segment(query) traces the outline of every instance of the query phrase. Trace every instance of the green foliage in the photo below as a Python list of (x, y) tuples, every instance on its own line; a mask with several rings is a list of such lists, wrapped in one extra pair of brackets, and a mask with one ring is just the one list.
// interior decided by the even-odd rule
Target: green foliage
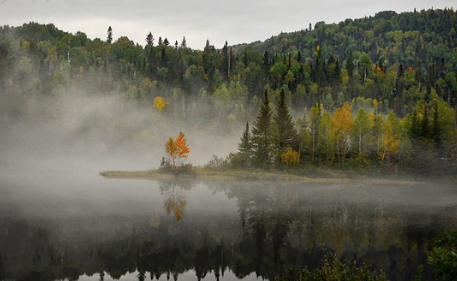
[(276, 278), (276, 281), (318, 281), (322, 280), (331, 281), (339, 281), (343, 280), (352, 281), (364, 281), (368, 280), (377, 281), (387, 281), (387, 277), (383, 272), (377, 273), (369, 269), (364, 265), (358, 266), (354, 264), (350, 264), (348, 265), (344, 263), (334, 255), (328, 255), (324, 260), (322, 267), (312, 270), (298, 270), (290, 269), (286, 271), (281, 275)]
[(442, 232), (435, 238), (432, 244), (432, 251), (428, 254), (427, 263), (433, 266), (433, 272), (439, 280), (448, 281), (454, 280), (457, 275), (457, 232)]
[(243, 167), (249, 167), (252, 163), (252, 156), (253, 152), (252, 149), (252, 143), (251, 136), (249, 128), (249, 124), (247, 121), (246, 126), (246, 127), (241, 137), (241, 141), (239, 144), (238, 148), (240, 160), (240, 166)]
[(277, 148), (280, 152), (284, 151), (287, 147), (291, 147), (295, 145), (297, 136), (297, 133), (294, 127), (294, 124), (287, 105), (286, 106), (285, 94), (283, 88), (280, 93), (280, 97), (279, 98), (276, 112), (273, 117), (274, 123), (277, 129), (277, 135), (275, 138), (275, 143)]
[(253, 124), (252, 139), (254, 154), (254, 164), (259, 167), (269, 167), (271, 163), (271, 151), (272, 147), (271, 134), (271, 110), (267, 91), (265, 91), (264, 96), (263, 102), (259, 110), (257, 118)]

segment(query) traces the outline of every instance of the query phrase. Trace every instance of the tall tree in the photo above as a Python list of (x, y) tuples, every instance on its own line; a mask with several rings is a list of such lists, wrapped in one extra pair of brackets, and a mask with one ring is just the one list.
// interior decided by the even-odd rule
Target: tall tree
[(344, 162), (345, 157), (349, 150), (350, 146), (350, 142), (349, 138), (353, 125), (352, 120), (351, 109), (351, 105), (347, 102), (345, 102), (342, 107), (337, 109), (334, 113), (332, 118), (333, 130), (336, 146), (337, 155), (340, 162)]
[(239, 153), (241, 156), (244, 167), (248, 167), (251, 163), (252, 153), (252, 143), (250, 131), (248, 122), (246, 122), (246, 127), (242, 135), (240, 140), (241, 140), (238, 147)]
[(110, 25), (107, 31), (107, 43), (110, 44), (111, 44), (113, 40), (113, 35), (112, 28)]
[(263, 103), (261, 104), (257, 118), (253, 124), (252, 138), (253, 142), (254, 160), (254, 164), (259, 167), (269, 167), (271, 163), (271, 114), (272, 116), (271, 109), (269, 103), (268, 91), (265, 89)]
[(321, 104), (319, 100), (318, 101), (311, 109), (310, 117), (311, 121), (311, 125), (310, 130), (311, 128), (312, 142), (312, 159), (314, 160), (315, 153), (317, 148), (319, 130), (319, 126), (321, 117)]
[(151, 32), (150, 31), (147, 35), (146, 40), (147, 45), (152, 46), (153, 46), (154, 42), (154, 40), (153, 36)]
[(358, 113), (354, 121), (353, 139), (356, 144), (357, 149), (358, 153), (358, 156), (361, 157), (365, 156), (366, 140), (367, 137), (369, 133), (370, 128), (370, 124), (368, 116), (363, 108), (361, 108), (358, 112)]
[(284, 88), (280, 91), (280, 96), (278, 101), (277, 110), (273, 118), (277, 129), (276, 144), (279, 153), (284, 152), (286, 148), (294, 146), (297, 138), (297, 133), (293, 123), (292, 118), (289, 112), (288, 106), (286, 104)]

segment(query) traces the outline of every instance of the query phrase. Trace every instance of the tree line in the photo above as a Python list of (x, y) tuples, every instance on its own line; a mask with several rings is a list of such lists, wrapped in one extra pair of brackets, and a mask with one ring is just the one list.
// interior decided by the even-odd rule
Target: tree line
[[(331, 136), (325, 137), (326, 127), (322, 123), (326, 120), (330, 125), (333, 114), (347, 115), (347, 103), (351, 109), (351, 119), (355, 126), (359, 108), (364, 106), (365, 114), (388, 121), (392, 113), (407, 133), (397, 133), (396, 125), (392, 123), (392, 135), (406, 135), (408, 139), (433, 139), (433, 145), (428, 141), (410, 145), (427, 151), (444, 150), (442, 163), (452, 162), (452, 149), (439, 139), (438, 126), (434, 126), (435, 112), (448, 105), (449, 111), (457, 105), (457, 35), (455, 31), (457, 24), (457, 14), (453, 9), (431, 10), (398, 13), (387, 11), (378, 13), (374, 16), (331, 24), (319, 22), (297, 32), (283, 33), (261, 42), (231, 46), (227, 43), (217, 49), (208, 39), (202, 51), (188, 48), (185, 36), (179, 42), (151, 33), (145, 34), (145, 46), (134, 42), (124, 35), (114, 40), (115, 29), (108, 27), (106, 39), (89, 39), (82, 31), (73, 34), (60, 30), (51, 24), (28, 23), (18, 27), (0, 27), (0, 88), (3, 94), (14, 99), (7, 99), (0, 105), (2, 114), (27, 116), (27, 101), (42, 96), (58, 97), (72, 85), (84, 86), (84, 91), (101, 94), (115, 92), (127, 100), (152, 109), (153, 100), (161, 96), (168, 106), (162, 106), (161, 118), (188, 128), (204, 127), (221, 133), (238, 132), (241, 124), (254, 119), (258, 109), (265, 106), (264, 93), (268, 92), (269, 101), (279, 100), (289, 107), (289, 114), (295, 119), (299, 116), (307, 130), (301, 130), (295, 125), (295, 131), (299, 136), (308, 131), (311, 136), (311, 144), (290, 146), (294, 150), (283, 156), (285, 162), (292, 163), (296, 157), (295, 152), (328, 162), (345, 163), (355, 155), (354, 147), (359, 147), (358, 154), (369, 155), (369, 159), (377, 159), (379, 152), (383, 163), (398, 156), (403, 164), (406, 143), (402, 141), (397, 154), (382, 150), (382, 133), (374, 145), (359, 132), (359, 139), (349, 138), (357, 129), (340, 128), (332, 133), (336, 139), (336, 145), (328, 145)], [(275, 152), (268, 158), (276, 158), (274, 162), (281, 162), (282, 153)], [(387, 130), (385, 123), (374, 122), (378, 131)], [(282, 140), (276, 147), (287, 150), (290, 145)], [(409, 126), (407, 122), (423, 122), (424, 125)], [(451, 124), (455, 118), (450, 116), (445, 124)], [(278, 126), (290, 127), (289, 121)]]
[(436, 97), (430, 102), (418, 102), (412, 113), (399, 119), (392, 110), (386, 115), (379, 113), (379, 102), (375, 99), (359, 99), (352, 103), (346, 102), (340, 107), (331, 112), (319, 101), (308, 111), (294, 122), (285, 101), (285, 94), (283, 90), (274, 105), (270, 102), (268, 92), (265, 90), (263, 102), (250, 130), (248, 122), (241, 138), (238, 151), (228, 157), (231, 167), (276, 168), (289, 167), (307, 163), (356, 167), (378, 166), (391, 169), (396, 173), (400, 170), (427, 173), (445, 173), (454, 170), (457, 157), (457, 142), (456, 111), (445, 102)]

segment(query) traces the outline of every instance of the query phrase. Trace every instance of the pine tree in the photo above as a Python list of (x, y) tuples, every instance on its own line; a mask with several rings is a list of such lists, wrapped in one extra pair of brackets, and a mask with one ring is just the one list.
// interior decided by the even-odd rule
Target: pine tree
[(433, 121), (433, 129), (432, 136), (435, 141), (436, 145), (438, 145), (440, 144), (440, 140), (441, 134), (440, 135), (439, 117), (438, 104), (439, 103), (435, 102), (434, 112)]
[(181, 43), (181, 48), (187, 48), (187, 44), (186, 39), (184, 36)]
[(107, 32), (107, 43), (110, 44), (111, 44), (113, 40), (112, 36), (113, 36), (112, 32), (112, 28), (110, 25)]
[(252, 156), (252, 145), (251, 136), (249, 128), (249, 124), (247, 121), (246, 126), (246, 127), (241, 137), (241, 141), (238, 147), (239, 153), (241, 156), (243, 161), (244, 167), (246, 167), (250, 165)]
[(284, 152), (286, 148), (291, 147), (295, 144), (297, 133), (288, 108), (286, 104), (284, 90), (282, 89), (280, 93), (280, 97), (278, 101), (278, 105), (276, 113), (274, 116), (274, 121), (276, 125), (278, 134), (276, 137), (276, 145), (279, 153)]
[(263, 102), (260, 107), (258, 115), (256, 119), (253, 124), (252, 136), (252, 140), (254, 156), (254, 164), (259, 167), (268, 167), (271, 163), (271, 137), (270, 132), (271, 128), (271, 109), (269, 105), (269, 101), (268, 94), (267, 90), (265, 90)]
[(425, 138), (428, 138), (429, 136), (429, 127), (428, 112), (426, 104), (424, 104), (424, 111), (421, 124), (421, 136)]
[(152, 34), (150, 31), (147, 35), (146, 39), (147, 45), (152, 46), (153, 46), (154, 39)]

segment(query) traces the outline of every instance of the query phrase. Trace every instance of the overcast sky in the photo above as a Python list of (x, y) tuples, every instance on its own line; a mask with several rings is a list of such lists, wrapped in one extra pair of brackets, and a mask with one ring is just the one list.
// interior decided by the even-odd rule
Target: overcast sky
[(180, 43), (184, 35), (189, 47), (202, 48), (207, 39), (219, 49), (227, 39), (230, 45), (266, 39), (281, 32), (288, 32), (303, 29), (318, 21), (324, 21), (328, 23), (338, 22), (348, 18), (359, 18), (371, 15), (383, 10), (410, 11), (414, 9), (456, 7), (456, 0), (380, 0), (375, 1), (359, 0), (341, 0), (337, 1), (309, 0), (228, 0), (224, 1), (212, 0), (71, 0), (0, 0), (0, 25), (21, 25), (26, 22), (53, 23), (59, 28), (71, 32), (82, 31), (92, 38), (98, 37), (105, 39), (108, 26), (112, 26), (115, 39), (121, 36), (126, 36), (138, 43), (144, 45), (146, 34), (152, 31), (157, 43), (158, 36), (167, 37), (172, 44), (176, 39)]

